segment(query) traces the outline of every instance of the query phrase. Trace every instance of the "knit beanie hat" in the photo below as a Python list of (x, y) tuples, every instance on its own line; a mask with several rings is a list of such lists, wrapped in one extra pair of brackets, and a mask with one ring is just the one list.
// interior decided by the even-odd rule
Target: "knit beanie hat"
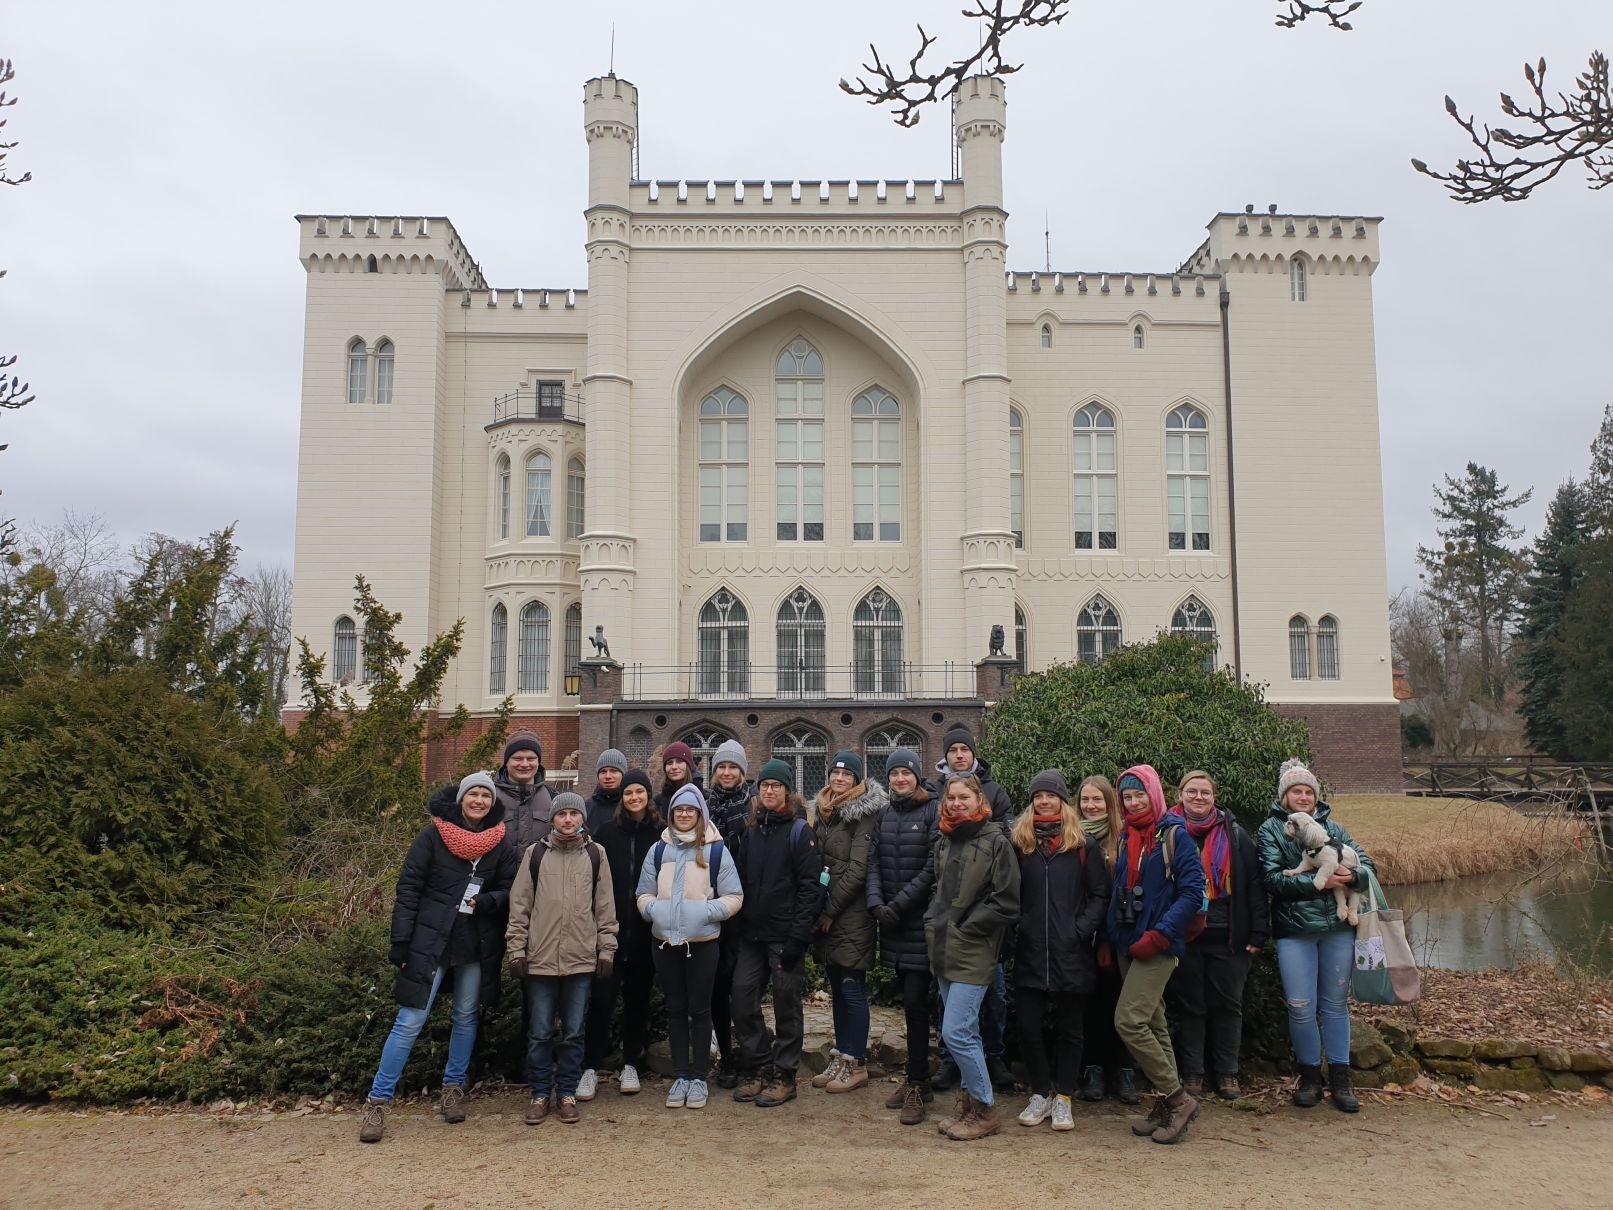
[(1146, 792), (1146, 787), (1142, 780), (1134, 774), (1128, 773), (1122, 776), (1116, 788), (1118, 793), (1128, 789)]
[(956, 727), (946, 733), (942, 743), (942, 757), (946, 756), (954, 745), (961, 743), (965, 745), (978, 757), (977, 743), (971, 732), (966, 727)]
[(626, 788), (633, 785), (642, 786), (653, 798), (654, 790), (648, 775), (643, 769), (629, 769), (624, 776), (621, 789), (625, 792)]
[(783, 760), (775, 759), (770, 759), (761, 768), (758, 775), (758, 784), (765, 781), (776, 781), (780, 783), (791, 793), (795, 792), (794, 771), (791, 765)]
[(625, 774), (628, 768), (628, 763), (624, 755), (620, 750), (609, 748), (602, 752), (596, 762), (595, 776), (604, 769), (611, 768), (621, 771)]
[(690, 783), (680, 788), (673, 796), (668, 805), (667, 816), (669, 821), (680, 804), (694, 804), (709, 829), (711, 823), (709, 811), (703, 794), (697, 785)]
[(1067, 803), (1072, 800), (1067, 782), (1061, 771), (1054, 769), (1040, 771), (1030, 782), (1029, 791), (1030, 797), (1034, 800), (1035, 795), (1039, 792), (1045, 791), (1053, 793), (1063, 802)]
[(748, 776), (748, 764), (744, 747), (736, 740), (727, 740), (718, 747), (712, 759), (711, 768), (714, 773), (718, 765), (725, 762), (730, 762), (738, 766), (742, 775)]
[(464, 777), (459, 783), (456, 796), (456, 804), (462, 804), (466, 794), (470, 788), (479, 786), (489, 791), (496, 801), (497, 797), (497, 789), (492, 777), (487, 772), (474, 772)]
[(581, 796), (571, 791), (567, 791), (560, 794), (554, 798), (551, 819), (566, 811), (574, 811), (582, 815), (586, 815), (585, 804)]
[(922, 771), (918, 755), (911, 750), (904, 748), (898, 748), (890, 753), (886, 760), (885, 768), (887, 777), (892, 769), (909, 769), (917, 779), (922, 777)]
[(829, 767), (830, 771), (843, 770), (849, 772), (856, 782), (863, 781), (864, 768), (862, 759), (855, 752), (848, 750), (843, 750), (836, 753)]
[(531, 750), (542, 761), (542, 750), (541, 743), (535, 733), (524, 729), (512, 736), (506, 744), (503, 753), (503, 759), (506, 763), (512, 754), (521, 751)]
[(1299, 758), (1292, 758), (1284, 763), (1280, 769), (1277, 794), (1277, 801), (1281, 803), (1289, 789), (1296, 785), (1308, 785), (1319, 799), (1322, 795), (1319, 781), (1312, 772)]
[(692, 775), (695, 763), (693, 753), (689, 746), (680, 741), (667, 745), (663, 753), (663, 773), (666, 763), (673, 760), (681, 760), (689, 766)]

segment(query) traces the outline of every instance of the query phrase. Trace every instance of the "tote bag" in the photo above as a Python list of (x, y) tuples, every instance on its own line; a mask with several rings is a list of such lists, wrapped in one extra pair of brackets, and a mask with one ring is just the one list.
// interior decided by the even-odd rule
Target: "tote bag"
[(1420, 977), (1405, 935), (1402, 911), (1386, 907), (1380, 885), (1371, 870), (1363, 864), (1357, 871), (1367, 873), (1367, 884), (1355, 941), (1355, 962), (1351, 990), (1353, 998), (1361, 1002), (1390, 1005), (1411, 1003), (1420, 997)]

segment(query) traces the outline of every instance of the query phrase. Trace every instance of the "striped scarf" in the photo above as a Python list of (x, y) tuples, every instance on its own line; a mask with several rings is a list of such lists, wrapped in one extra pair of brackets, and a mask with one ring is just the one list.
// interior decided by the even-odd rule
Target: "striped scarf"
[(433, 821), (444, 844), (451, 854), (461, 859), (474, 862), (497, 847), (504, 839), (506, 827), (503, 821), (480, 832), (470, 831), (437, 816)]
[(1226, 812), (1217, 808), (1209, 819), (1197, 821), (1186, 815), (1184, 808), (1179, 805), (1172, 809), (1172, 813), (1182, 818), (1189, 834), (1199, 848), (1205, 875), (1207, 899), (1223, 898), (1231, 895), (1231, 865), (1230, 822)]

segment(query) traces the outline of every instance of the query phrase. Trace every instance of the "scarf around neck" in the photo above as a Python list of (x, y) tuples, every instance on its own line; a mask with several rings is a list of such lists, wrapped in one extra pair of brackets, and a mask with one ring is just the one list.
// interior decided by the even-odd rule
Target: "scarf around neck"
[(1034, 834), (1039, 845), (1047, 856), (1055, 855), (1060, 851), (1063, 828), (1062, 816), (1046, 818), (1036, 815), (1033, 819)]
[(1092, 819), (1082, 817), (1080, 825), (1084, 833), (1092, 840), (1101, 842), (1107, 840), (1110, 834), (1110, 829), (1108, 815)]
[(1185, 808), (1177, 806), (1172, 813), (1181, 817), (1190, 836), (1199, 848), (1206, 881), (1206, 899), (1224, 898), (1231, 894), (1231, 852), (1229, 820), (1225, 811), (1218, 807), (1208, 819), (1198, 822), (1186, 814)]
[(1124, 816), (1125, 834), (1123, 841), (1127, 857), (1125, 883), (1128, 888), (1137, 884), (1142, 861), (1155, 846), (1161, 815), (1152, 810), (1146, 813), (1138, 813)]
[(939, 826), (942, 833), (960, 839), (970, 839), (979, 832), (980, 828), (991, 816), (989, 804), (981, 803), (979, 810), (971, 816), (953, 817), (943, 809), (940, 814)]
[(452, 855), (460, 859), (475, 862), (497, 847), (504, 839), (506, 827), (502, 821), (490, 828), (475, 832), (452, 823), (440, 817), (435, 817), (433, 822), (443, 843)]

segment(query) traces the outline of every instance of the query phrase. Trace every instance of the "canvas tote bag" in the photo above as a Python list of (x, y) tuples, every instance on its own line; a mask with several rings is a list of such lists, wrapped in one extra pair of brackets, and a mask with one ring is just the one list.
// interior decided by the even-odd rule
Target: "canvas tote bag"
[(1351, 995), (1360, 1002), (1391, 1005), (1411, 1003), (1420, 997), (1420, 977), (1405, 933), (1402, 911), (1386, 907), (1380, 884), (1370, 869), (1363, 864), (1357, 872), (1367, 874), (1367, 880), (1355, 942), (1355, 968), (1352, 978)]

